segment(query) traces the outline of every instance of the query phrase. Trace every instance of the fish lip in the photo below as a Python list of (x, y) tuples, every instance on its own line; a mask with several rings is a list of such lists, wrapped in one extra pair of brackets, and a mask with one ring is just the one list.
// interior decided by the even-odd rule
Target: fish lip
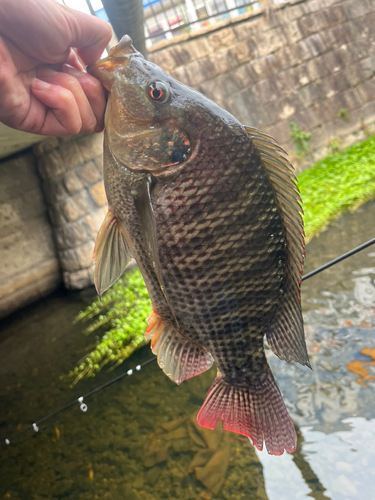
[(126, 34), (120, 41), (119, 43), (110, 49), (108, 56), (92, 63), (87, 66), (87, 72), (95, 77), (110, 91), (114, 79), (113, 72), (119, 66), (125, 67), (129, 61), (132, 55), (137, 55), (143, 57), (133, 46), (131, 38)]
[(100, 71), (110, 72), (114, 71), (115, 68), (120, 65), (126, 66), (129, 60), (129, 56), (109, 56), (92, 63), (87, 66), (87, 72), (95, 76), (100, 75)]
[(123, 68), (126, 66), (129, 61), (130, 56), (119, 56), (115, 57), (109, 56), (94, 62), (87, 66), (86, 70), (90, 74), (99, 80), (105, 88), (109, 91), (111, 91), (112, 84), (115, 78), (114, 73), (115, 69), (120, 66)]

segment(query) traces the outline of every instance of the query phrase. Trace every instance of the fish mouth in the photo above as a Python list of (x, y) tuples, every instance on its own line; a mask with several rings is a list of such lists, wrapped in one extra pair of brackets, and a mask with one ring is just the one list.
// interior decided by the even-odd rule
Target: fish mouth
[(98, 79), (109, 92), (111, 89), (114, 78), (113, 72), (118, 66), (125, 67), (129, 61), (131, 56), (136, 54), (143, 57), (133, 46), (131, 38), (126, 34), (120, 41), (119, 43), (110, 49), (108, 56), (92, 63), (87, 66), (87, 72)]

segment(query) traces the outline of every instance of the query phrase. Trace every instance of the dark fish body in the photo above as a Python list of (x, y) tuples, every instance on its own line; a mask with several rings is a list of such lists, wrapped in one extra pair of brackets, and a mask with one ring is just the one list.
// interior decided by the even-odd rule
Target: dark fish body
[(142, 273), (154, 307), (146, 333), (162, 368), (171, 379), (179, 383), (208, 369), (215, 360), (219, 371), (198, 416), (198, 424), (214, 429), (221, 418), (225, 429), (247, 435), (260, 450), (265, 440), (268, 453), (277, 454), (295, 450), (295, 431), (266, 360), (263, 344), (265, 334), (272, 350), (282, 359), (309, 365), (304, 338), (300, 302), (300, 281), (304, 255), (303, 230), (297, 193), (292, 168), (275, 142), (260, 132), (241, 125), (236, 119), (200, 94), (174, 80), (155, 65), (146, 61), (132, 48), (130, 39), (124, 38), (107, 59), (94, 64), (91, 72), (100, 78), (111, 92), (107, 109), (104, 151), (104, 173), (109, 211), (98, 237), (96, 252), (96, 281), (99, 294), (120, 277), (131, 255), (135, 258)]

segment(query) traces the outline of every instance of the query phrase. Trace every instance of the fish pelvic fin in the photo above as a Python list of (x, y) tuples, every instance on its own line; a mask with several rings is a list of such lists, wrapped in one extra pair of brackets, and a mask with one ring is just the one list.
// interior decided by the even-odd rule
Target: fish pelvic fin
[(182, 383), (183, 381), (198, 375), (207, 370), (212, 366), (213, 360), (211, 354), (198, 345), (193, 342), (183, 335), (169, 322), (163, 319), (153, 310), (147, 320), (148, 324), (146, 331), (146, 338), (151, 340), (151, 348), (153, 353), (157, 356), (157, 360), (160, 367), (168, 377), (178, 385)]
[(130, 252), (125, 240), (125, 236), (123, 228), (111, 209), (109, 208), (106, 216), (99, 231), (97, 238), (93, 256), (96, 265), (94, 278), (95, 286), (99, 296), (100, 296), (116, 282), (121, 276), (125, 270), (131, 258)]
[(237, 386), (227, 383), (219, 373), (215, 379), (197, 416), (197, 421), (200, 426), (214, 430), (221, 418), (223, 429), (246, 436), (250, 439), (252, 443), (260, 452), (263, 448), (263, 441), (268, 453), (272, 455), (282, 455), (285, 449), (288, 453), (293, 453), (296, 449), (297, 438), (295, 430), (271, 371), (268, 369), (264, 377), (250, 386)]
[(302, 216), (303, 212), (294, 168), (286, 157), (286, 152), (269, 136), (254, 128), (245, 127), (260, 157), (274, 191), (281, 217), (286, 247), (286, 253), (285, 274), (282, 287), (283, 291), (279, 307), (272, 324), (265, 333), (270, 347), (279, 358), (288, 362), (296, 361), (311, 368), (306, 347), (302, 314), (300, 302), (301, 298), (301, 283), (305, 254), (305, 248), (303, 221)]

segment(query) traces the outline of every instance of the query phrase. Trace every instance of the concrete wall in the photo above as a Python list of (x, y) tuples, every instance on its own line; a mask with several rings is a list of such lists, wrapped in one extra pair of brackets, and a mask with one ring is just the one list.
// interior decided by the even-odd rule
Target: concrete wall
[(53, 238), (53, 232), (47, 214), (47, 210), (43, 196), (40, 180), (36, 170), (35, 159), (31, 152), (18, 155), (0, 163), (0, 317), (4, 316), (25, 304), (47, 294), (61, 284), (61, 275)]
[[(375, 131), (375, 0), (298, 0), (283, 4), (270, 10), (268, 17), (264, 14), (246, 15), (240, 21), (236, 18), (205, 30), (199, 34), (188, 34), (154, 46), (149, 58), (180, 81), (200, 91), (228, 110), (244, 123), (259, 128), (275, 137), (289, 152), (293, 152), (295, 147), (290, 138), (291, 129), (290, 122), (294, 121), (301, 130), (312, 133), (311, 147), (314, 153), (300, 164), (305, 167), (328, 154), (332, 140), (338, 139), (338, 144), (343, 147), (366, 138), (367, 134)], [(347, 110), (343, 118), (339, 118), (340, 110)]]

